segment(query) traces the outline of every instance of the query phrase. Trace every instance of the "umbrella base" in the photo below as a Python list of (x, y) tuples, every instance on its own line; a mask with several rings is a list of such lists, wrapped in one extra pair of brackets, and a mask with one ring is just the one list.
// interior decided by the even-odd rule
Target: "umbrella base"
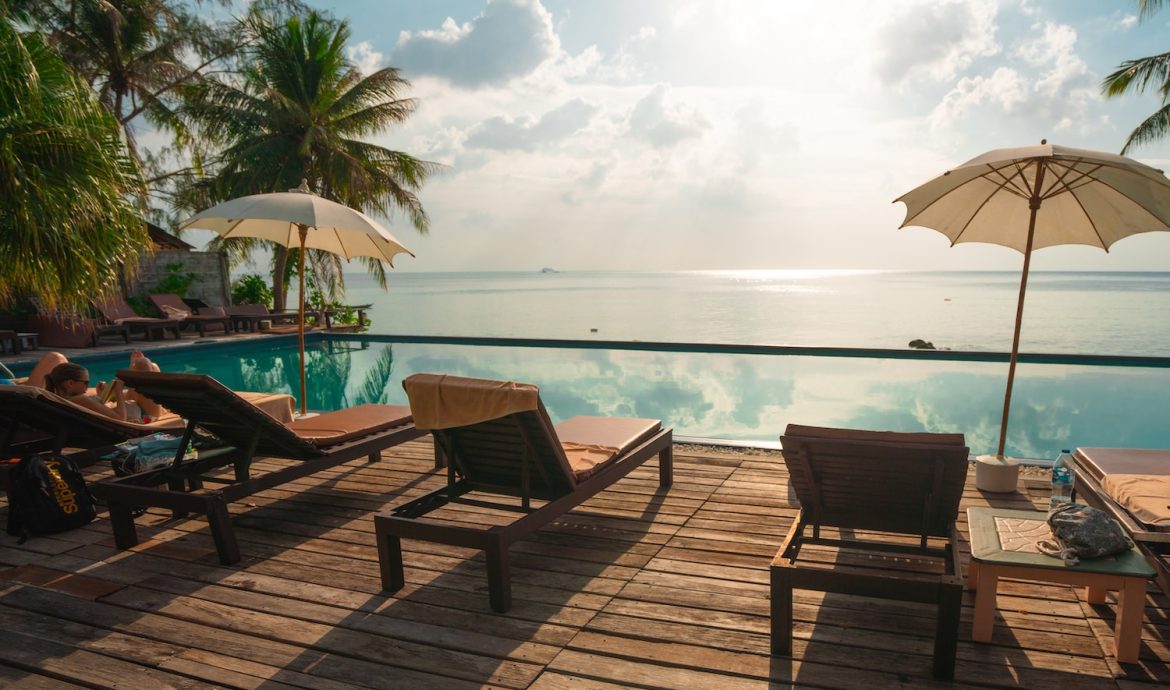
[(1019, 463), (1017, 459), (1005, 456), (987, 455), (981, 455), (976, 458), (975, 486), (978, 490), (995, 493), (1008, 493), (1017, 491), (1019, 472)]

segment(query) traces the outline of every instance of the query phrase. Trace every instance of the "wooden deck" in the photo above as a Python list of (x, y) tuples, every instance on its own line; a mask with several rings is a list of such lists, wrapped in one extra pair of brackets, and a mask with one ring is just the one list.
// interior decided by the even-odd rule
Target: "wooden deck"
[[(481, 556), (456, 548), (404, 540), (407, 587), (390, 599), (380, 593), (372, 514), (435, 487), (444, 479), (433, 472), (430, 442), (423, 439), (386, 453), (381, 463), (353, 462), (232, 506), (244, 558), (236, 567), (220, 567), (202, 519), (172, 521), (162, 511), (141, 517), (143, 544), (133, 552), (117, 552), (104, 517), (80, 530), (19, 544), (10, 536), (0, 541), (0, 687), (239, 688), (460, 688), (485, 686), (541, 689), (643, 687), (712, 688), (816, 687), (829, 688), (951, 687), (930, 678), (934, 611), (917, 605), (797, 591), (794, 659), (772, 659), (768, 653), (768, 565), (792, 517), (783, 463), (776, 454), (738, 454), (691, 447), (675, 450), (675, 486), (659, 495), (654, 461), (512, 550), (515, 605), (506, 616), (490, 613)], [(1072, 588), (1008, 582), (1002, 585), (993, 643), (977, 644), (970, 639), (971, 594), (965, 593), (955, 686), (1136, 690), (1170, 683), (1170, 600), (1150, 588), (1139, 664), (1121, 667), (1112, 656), (1113, 607), (1090, 605)], [(985, 496), (969, 482), (963, 504), (1021, 507), (1040, 506), (1044, 493)], [(469, 511), (460, 518), (483, 523), (485, 516)]]

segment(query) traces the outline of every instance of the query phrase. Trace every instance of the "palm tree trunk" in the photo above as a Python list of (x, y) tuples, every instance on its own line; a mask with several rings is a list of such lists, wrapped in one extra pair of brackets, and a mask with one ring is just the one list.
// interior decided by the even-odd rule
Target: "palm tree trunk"
[(274, 311), (283, 311), (286, 307), (288, 286), (285, 279), (287, 270), (287, 265), (289, 253), (286, 247), (278, 245), (274, 247), (273, 274), (273, 307)]

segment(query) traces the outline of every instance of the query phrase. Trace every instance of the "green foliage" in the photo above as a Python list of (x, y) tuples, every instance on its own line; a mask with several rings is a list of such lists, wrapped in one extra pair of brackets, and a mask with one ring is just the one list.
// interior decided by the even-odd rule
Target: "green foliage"
[(149, 291), (153, 294), (175, 294), (182, 298), (186, 296), (190, 284), (199, 279), (197, 274), (190, 272), (183, 272), (184, 266), (183, 262), (173, 262), (165, 265), (166, 274), (158, 284)]
[(10, 22), (9, 15), (0, 13), (0, 307), (28, 298), (47, 308), (83, 312), (95, 297), (117, 289), (122, 273), (136, 269), (138, 253), (149, 250), (150, 243), (143, 218), (130, 199), (143, 191), (142, 177), (124, 142), (117, 122), (39, 33), (19, 33)]
[(233, 304), (261, 304), (271, 307), (273, 295), (264, 277), (254, 274), (250, 274), (240, 278), (233, 284), (231, 298)]

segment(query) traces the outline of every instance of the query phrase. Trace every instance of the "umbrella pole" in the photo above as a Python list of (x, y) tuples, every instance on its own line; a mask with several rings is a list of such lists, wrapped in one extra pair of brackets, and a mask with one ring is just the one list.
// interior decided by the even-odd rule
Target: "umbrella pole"
[(1036, 182), (1030, 205), (1030, 217), (1018, 301), (1010, 361), (1004, 400), (1000, 434), (997, 452), (997, 457), (1003, 457), (1004, 453), (1015, 371), (1017, 363), (1026, 289), (1033, 247), (1036, 218), (1041, 202), (1039, 195), (1044, 173), (1044, 166), (1040, 165), (1038, 170)]
[(305, 311), (305, 282), (304, 278), (305, 262), (305, 242), (308, 228), (304, 225), (299, 225), (300, 246), (299, 257), (299, 309), (298, 332), (299, 358), (300, 410), (302, 416), (307, 413), (306, 387), (305, 360), (305, 337), (304, 333)]

